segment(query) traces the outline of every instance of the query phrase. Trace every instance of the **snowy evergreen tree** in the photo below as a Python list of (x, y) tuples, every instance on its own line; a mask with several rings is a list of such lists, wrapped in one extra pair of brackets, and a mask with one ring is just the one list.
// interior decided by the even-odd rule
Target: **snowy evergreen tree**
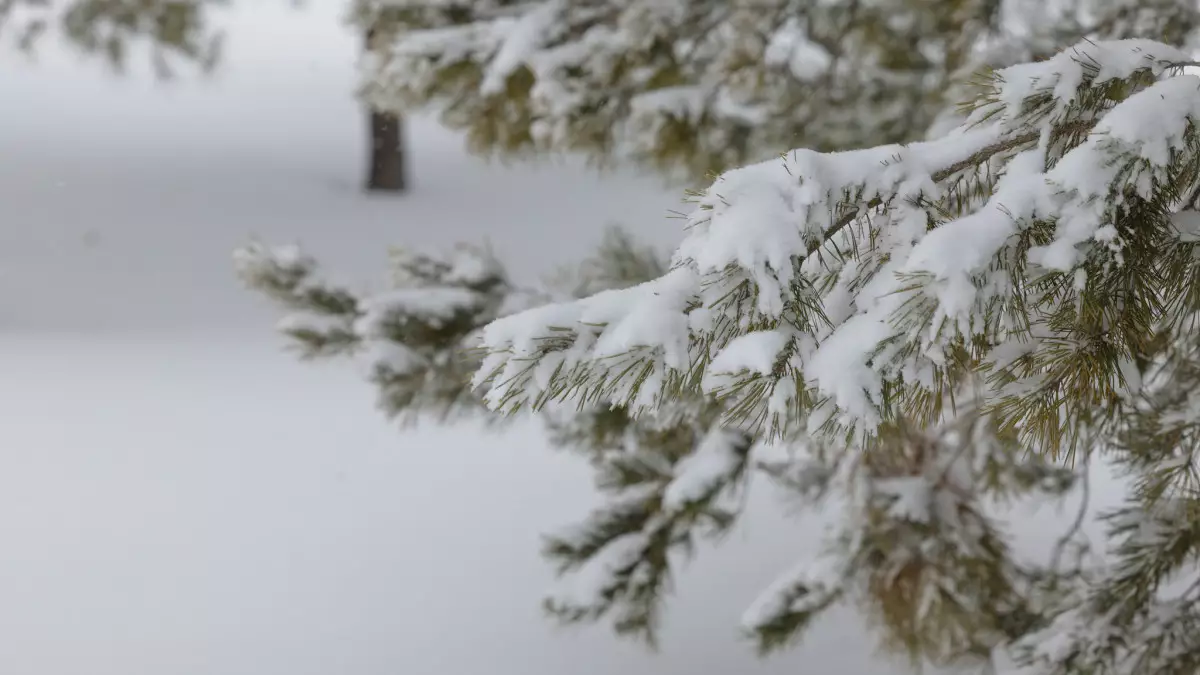
[(831, 150), (920, 139), (955, 97), (954, 86), (981, 65), (1006, 65), (1049, 53), (1082, 38), (1147, 37), (1180, 45), (1200, 24), (1200, 11), (1191, 0), (830, 0), (572, 0), (365, 0), (363, 14), (376, 22), (382, 14), (395, 29), (390, 47), (370, 53), (363, 65), (363, 95), (379, 109), (403, 111), (420, 108), (439, 111), (446, 126), (465, 131), (473, 152), (503, 157), (562, 151), (579, 153), (600, 164), (630, 161), (677, 177), (692, 178), (770, 156), (791, 147)]
[[(989, 668), (1005, 661), (1027, 675), (1192, 674), (1200, 667), (1200, 543), (1197, 484), (1200, 282), (1200, 82), (1189, 54), (1155, 41), (1082, 42), (1047, 59), (994, 71), (974, 82), (976, 96), (959, 126), (925, 142), (832, 153), (804, 150), (726, 173), (697, 197), (686, 236), (665, 268), (623, 243), (593, 261), (571, 300), (514, 289), (488, 254), (465, 247), (443, 260), (400, 253), (396, 290), (361, 297), (318, 279), (313, 261), (292, 249), (246, 248), (237, 254), (243, 279), (293, 311), (281, 327), (310, 356), (363, 353), (388, 413), (543, 412), (557, 444), (582, 449), (609, 501), (581, 525), (548, 539), (546, 551), (573, 583), (546, 608), (565, 622), (609, 620), (618, 631), (652, 640), (673, 568), (699, 537), (718, 535), (735, 523), (749, 475), (762, 472), (809, 505), (836, 504), (838, 518), (824, 543), (763, 593), (743, 617), (743, 628), (765, 653), (795, 644), (827, 607), (852, 602), (872, 617), (885, 644), (919, 662)], [(1129, 478), (1125, 505), (1107, 516), (1107, 546), (1091, 551), (1077, 539), (1078, 520), (1040, 564), (1014, 556), (996, 510), (998, 502), (1061, 497), (1080, 485), (1084, 468), (1097, 456), (1124, 469)]]
[(219, 58), (223, 34), (211, 25), (209, 14), (211, 9), (225, 4), (225, 0), (73, 0), (67, 3), (59, 3), (48, 0), (0, 0), (0, 35), (16, 41), (20, 47), (29, 51), (43, 33), (55, 28), (72, 44), (86, 53), (100, 56), (119, 72), (127, 66), (130, 50), (147, 46), (150, 61), (159, 77), (169, 77), (181, 65), (196, 65), (206, 71), (211, 70)]

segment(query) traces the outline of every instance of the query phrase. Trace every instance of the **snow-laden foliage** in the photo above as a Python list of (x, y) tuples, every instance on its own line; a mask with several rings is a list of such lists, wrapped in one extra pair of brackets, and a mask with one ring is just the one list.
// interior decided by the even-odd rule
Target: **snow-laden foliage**
[(824, 542), (814, 542), (814, 554), (778, 578), (745, 612), (741, 624), (765, 653), (792, 645), (824, 610), (841, 601), (855, 604), (882, 628), (884, 645), (915, 660), (942, 665), (988, 664), (994, 650), (1041, 625), (1038, 602), (1045, 583), (1043, 570), (1017, 561), (1009, 551), (1003, 533), (984, 508), (983, 495), (1058, 497), (1076, 484), (1074, 472), (1013, 451), (1011, 442), (996, 438), (995, 426), (977, 409), (963, 410), (957, 420), (926, 431), (899, 422), (887, 428), (883, 444), (866, 452), (849, 452), (843, 447), (810, 443), (806, 451), (762, 467), (779, 483), (814, 505), (834, 499), (838, 516)]
[(462, 246), (441, 259), (402, 250), (393, 251), (394, 288), (380, 293), (358, 294), (320, 278), (315, 261), (294, 246), (270, 248), (254, 243), (237, 251), (235, 259), (240, 277), (251, 287), (267, 295), (288, 311), (277, 325), (305, 359), (352, 355), (379, 392), (379, 406), (390, 416), (410, 419), (427, 413), (445, 419), (476, 410), (479, 399), (467, 384), (471, 372), (479, 365), (466, 343), (484, 325), (491, 321), (514, 295), (500, 266), (484, 249)]
[[(754, 463), (786, 487), (817, 502), (837, 502), (842, 518), (818, 556), (786, 574), (745, 614), (744, 627), (766, 651), (792, 642), (826, 607), (850, 599), (876, 619), (886, 643), (932, 663), (987, 662), (1003, 650), (1029, 674), (1194, 673), (1200, 661), (1196, 453), (1199, 424), (1200, 351), (1195, 348), (1200, 303), (1200, 83), (1188, 54), (1160, 42), (1134, 39), (1079, 43), (1045, 60), (999, 69), (975, 82), (976, 99), (959, 127), (925, 142), (832, 153), (797, 150), (775, 160), (727, 172), (700, 195), (670, 269), (649, 282), (501, 317), (481, 331), (486, 356), (474, 382), (498, 413), (611, 403), (640, 420), (686, 400), (710, 400), (725, 434), (736, 430), (760, 444), (804, 449), (783, 461)], [(1076, 481), (1069, 465), (1102, 452), (1131, 476), (1127, 505), (1107, 517), (1109, 563), (1096, 564), (1065, 534), (1047, 566), (1016, 561), (986, 504), (1001, 498), (1065, 493)], [(740, 486), (743, 465), (730, 463), (724, 479), (708, 474), (706, 485)], [(635, 570), (635, 554), (621, 547), (608, 554)]]
[[(682, 391), (712, 394), (733, 404), (726, 421), (779, 436), (823, 432), (867, 440), (887, 421), (902, 416), (926, 423), (943, 413), (940, 395), (961, 386), (966, 376), (986, 377), (1012, 423), (1044, 411), (1082, 424), (1098, 410), (1056, 410), (1059, 402), (1039, 403), (1045, 386), (1102, 386), (1103, 402), (1115, 403), (1153, 331), (1154, 308), (1185, 289), (1160, 283), (1180, 259), (1177, 211), (1195, 180), (1192, 116), (1200, 113), (1200, 79), (1170, 66), (1188, 62), (1187, 55), (1157, 43), (1137, 40), (1078, 45), (1045, 62), (995, 72), (966, 124), (939, 140), (827, 154), (799, 149), (773, 161), (728, 172), (701, 196), (671, 270), (647, 284), (542, 307), (494, 322), (483, 333), (491, 355), (479, 375), (494, 409), (505, 410), (604, 391), (605, 397), (645, 411)], [(1021, 426), (1022, 440), (1046, 447), (1075, 442), (1045, 428)], [(1106, 357), (1101, 373), (1079, 363), (1098, 351)], [(1153, 271), (1127, 279), (1144, 261)], [(1131, 329), (1121, 325), (1127, 316), (1139, 320)]]
[(359, 0), (355, 18), (377, 34), (362, 63), (362, 94), (380, 110), (435, 109), (449, 127), (466, 131), (473, 151), (504, 156), (553, 151), (580, 153), (598, 162), (630, 161), (686, 179), (775, 155), (784, 148), (801, 147), (825, 150), (916, 140), (959, 99), (954, 84), (982, 65), (1006, 65), (1085, 38), (1147, 37), (1182, 44), (1200, 23), (1200, 10), (1189, 0), (1062, 0), (1055, 2), (1020, 0), (673, 0)]
[[(741, 627), (765, 653), (793, 644), (831, 606), (850, 602), (871, 617), (885, 645), (919, 662), (987, 666), (1014, 660), (1023, 675), (1194, 673), (1200, 662), (1199, 500), (1195, 454), (1200, 445), (1200, 350), (1195, 348), (1200, 302), (1200, 80), (1187, 53), (1158, 41), (1085, 41), (1040, 61), (1000, 69), (978, 78), (958, 126), (923, 142), (826, 153), (806, 149), (725, 173), (697, 197), (686, 235), (668, 266), (623, 239), (612, 239), (597, 258), (560, 279), (570, 298), (514, 288), (487, 253), (466, 247), (439, 258), (398, 253), (395, 289), (363, 295), (318, 279), (314, 262), (293, 249), (246, 248), (237, 256), (244, 280), (290, 310), (281, 327), (308, 356), (363, 355), (388, 414), (542, 413), (552, 441), (591, 460), (606, 503), (581, 524), (547, 538), (545, 551), (569, 581), (545, 606), (560, 621), (610, 621), (617, 631), (653, 641), (675, 566), (700, 538), (720, 536), (736, 523), (752, 474), (762, 473), (802, 500), (836, 515), (829, 536), (748, 606)], [(996, 504), (1065, 495), (1098, 453), (1129, 476), (1125, 505), (1107, 515), (1107, 551), (1090, 551), (1073, 523), (1044, 562), (1012, 555)]]

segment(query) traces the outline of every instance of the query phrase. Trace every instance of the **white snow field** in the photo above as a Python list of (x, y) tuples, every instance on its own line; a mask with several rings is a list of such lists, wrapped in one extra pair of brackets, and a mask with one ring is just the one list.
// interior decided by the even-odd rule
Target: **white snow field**
[(350, 367), (304, 365), (282, 351), (270, 309), (237, 286), (229, 252), (252, 236), (274, 243), (297, 241), (355, 284), (382, 276), (386, 244), (442, 245), (485, 237), (525, 280), (587, 252), (607, 223), (621, 221), (649, 240), (668, 247), (682, 235), (667, 214), (682, 193), (643, 176), (596, 176), (569, 162), (536, 168), (489, 166), (464, 154), (459, 139), (426, 119), (410, 124), (415, 190), (403, 198), (367, 198), (358, 190), (366, 128), (351, 95), (356, 37), (340, 27), (336, 2), (291, 12), (283, 3), (255, 3), (227, 16), (233, 28), (225, 63), (214, 81), (158, 85), (142, 75), (120, 80), (51, 43), (33, 65), (7, 54), (0, 61), (0, 671), (6, 675), (626, 675), (903, 673), (874, 654), (873, 640), (850, 611), (820, 625), (798, 650), (762, 662), (736, 634), (737, 619), (764, 586), (817, 544), (817, 527), (782, 517), (778, 501), (760, 491), (745, 523), (723, 546), (707, 551), (679, 578), (659, 654), (613, 639), (605, 627), (563, 631), (542, 618), (538, 603), (552, 579), (537, 553), (539, 533), (582, 517), (591, 502), (586, 466), (548, 450), (533, 424), (496, 436), (472, 428), (397, 430), (373, 410), (372, 392)]

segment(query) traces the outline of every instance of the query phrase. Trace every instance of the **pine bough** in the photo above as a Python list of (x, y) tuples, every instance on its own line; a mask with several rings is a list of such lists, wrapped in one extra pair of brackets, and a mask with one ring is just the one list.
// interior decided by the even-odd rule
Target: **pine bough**
[[(245, 279), (299, 312), (282, 327), (313, 355), (353, 348), (373, 355), (371, 370), (391, 412), (475, 406), (503, 414), (544, 411), (556, 444), (585, 450), (610, 501), (579, 527), (548, 540), (547, 549), (573, 583), (546, 606), (564, 621), (610, 619), (618, 631), (652, 639), (673, 563), (701, 536), (721, 534), (735, 522), (748, 475), (759, 471), (814, 504), (837, 500), (840, 518), (818, 555), (784, 575), (744, 614), (743, 627), (764, 652), (793, 644), (826, 607), (852, 601), (876, 619), (886, 643), (916, 659), (941, 664), (995, 664), (1002, 655), (1028, 674), (1195, 673), (1200, 667), (1200, 508), (1194, 455), (1200, 446), (1200, 348), (1196, 336), (1200, 305), (1200, 84), (1187, 54), (1151, 40), (1081, 43), (1044, 61), (998, 70), (974, 82), (978, 95), (960, 127), (933, 141), (826, 154), (803, 150), (725, 174), (697, 197), (686, 236), (668, 265), (588, 288), (586, 297), (551, 301), (515, 291), (485, 255), (447, 261), (405, 259), (399, 290), (361, 298), (316, 281), (310, 258), (254, 246), (239, 253)], [(989, 506), (1000, 500), (1064, 495), (1080, 482), (1076, 466), (1101, 453), (1131, 476), (1126, 504), (1107, 516), (1108, 549), (1091, 556), (1066, 533), (1045, 565), (1016, 559)], [(764, 450), (792, 448), (784, 460)]]
[(576, 152), (601, 165), (629, 162), (686, 180), (769, 157), (791, 146), (833, 150), (920, 139), (941, 117), (961, 76), (984, 66), (1007, 65), (1046, 55), (1086, 37), (1119, 38), (1152, 37), (1180, 44), (1200, 26), (1200, 9), (1190, 0), (797, 0), (357, 0), (357, 21), (380, 34), (361, 62), (361, 94), (374, 108), (404, 112), (421, 109), (437, 112), (448, 127), (465, 132), (473, 152), (504, 156)]

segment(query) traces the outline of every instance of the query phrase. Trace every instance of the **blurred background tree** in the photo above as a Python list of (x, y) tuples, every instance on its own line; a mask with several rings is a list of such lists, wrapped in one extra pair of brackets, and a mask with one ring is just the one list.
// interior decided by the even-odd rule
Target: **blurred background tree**
[(379, 110), (435, 110), (448, 127), (464, 131), (474, 153), (499, 158), (539, 156), (548, 152), (578, 153), (600, 166), (631, 163), (687, 181), (799, 147), (826, 151), (919, 139), (962, 98), (958, 86), (978, 69), (1036, 58), (1086, 37), (1149, 37), (1180, 45), (1198, 25), (1195, 4), (1181, 0), (1030, 2), (1026, 0), (844, 0), (675, 0), (365, 0), (359, 7), (359, 21), (387, 24), (389, 37), (363, 63), (362, 95)]
[(25, 51), (33, 50), (39, 38), (54, 30), (83, 53), (104, 59), (116, 72), (124, 72), (128, 65), (131, 51), (140, 47), (146, 48), (156, 75), (165, 78), (173, 76), (181, 64), (194, 65), (204, 72), (210, 72), (219, 62), (223, 33), (212, 25), (211, 9), (227, 5), (226, 0), (77, 0), (67, 3), (58, 3), (47, 0), (0, 0), (0, 31)]
[[(474, 154), (501, 159), (542, 157), (551, 152), (580, 155), (599, 168), (631, 164), (692, 184), (711, 173), (801, 147), (826, 151), (917, 140), (941, 122), (952, 123), (962, 84), (977, 70), (1035, 58), (1085, 37), (1147, 37), (1181, 45), (1197, 28), (1197, 8), (1186, 0), (1032, 2), (1027, 0), (843, 0), (816, 3), (802, 0), (379, 0), (349, 0), (346, 19), (364, 39), (358, 92), (368, 108), (368, 190), (400, 192), (408, 187), (403, 118), (410, 112), (432, 112), (449, 128), (463, 132)], [(184, 63), (211, 70), (219, 60), (222, 33), (213, 27), (212, 12), (229, 0), (0, 0), (0, 29), (27, 50), (52, 28), (73, 44), (123, 69), (135, 44), (146, 44), (156, 71), (167, 76)]]

